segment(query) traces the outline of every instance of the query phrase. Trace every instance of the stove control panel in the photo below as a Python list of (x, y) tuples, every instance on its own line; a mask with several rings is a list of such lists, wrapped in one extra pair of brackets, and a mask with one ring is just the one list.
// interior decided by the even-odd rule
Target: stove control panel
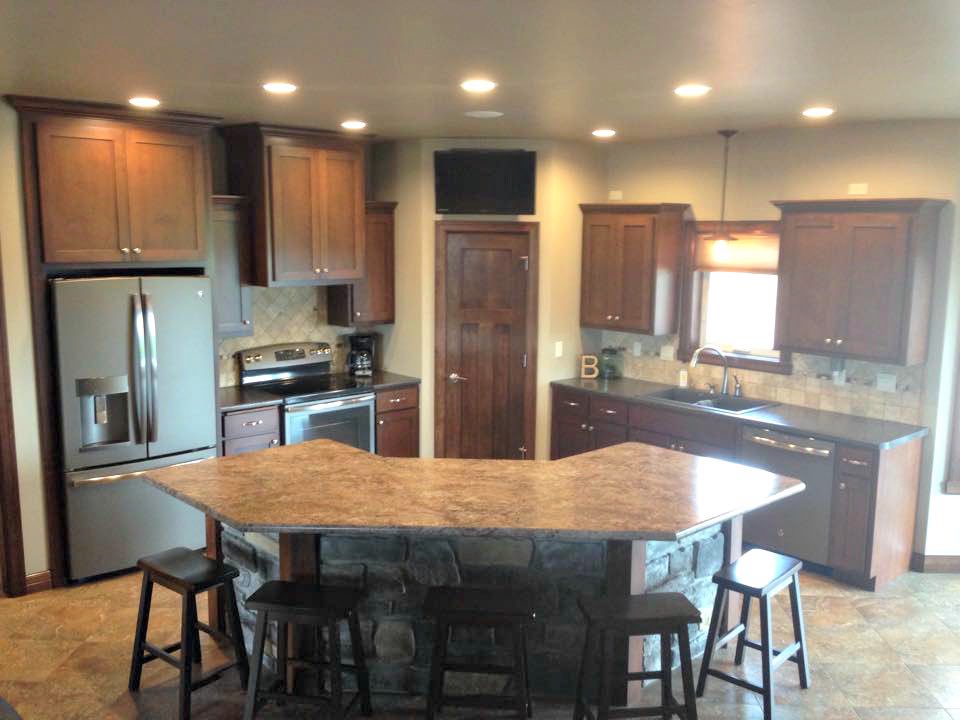
[(281, 344), (251, 348), (238, 352), (241, 365), (241, 371), (258, 370), (280, 370), (308, 364), (321, 363), (330, 363), (332, 358), (332, 350), (328, 343), (321, 342), (317, 343), (311, 343)]

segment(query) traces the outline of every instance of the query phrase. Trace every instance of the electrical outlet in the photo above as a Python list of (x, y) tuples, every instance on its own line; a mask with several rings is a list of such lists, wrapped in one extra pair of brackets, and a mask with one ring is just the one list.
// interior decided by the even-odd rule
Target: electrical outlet
[(667, 344), (660, 347), (660, 359), (667, 361), (675, 361), (675, 346)]
[(890, 373), (878, 373), (876, 376), (876, 389), (881, 392), (893, 393), (896, 392), (897, 386), (897, 378), (896, 374)]
[(633, 353), (634, 357), (641, 357), (643, 352), (642, 343), (639, 341), (634, 341), (633, 346)]
[(623, 200), (623, 190), (609, 190), (608, 195), (608, 200)]
[(848, 186), (848, 195), (856, 195), (863, 196), (868, 194), (868, 183), (849, 183)]
[(555, 347), (554, 352), (555, 358), (561, 358), (563, 355), (563, 341), (555, 341)]

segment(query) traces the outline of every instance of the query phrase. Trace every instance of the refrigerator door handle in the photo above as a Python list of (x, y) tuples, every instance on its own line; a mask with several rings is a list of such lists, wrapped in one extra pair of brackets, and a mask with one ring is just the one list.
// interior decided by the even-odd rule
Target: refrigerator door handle
[(146, 425), (145, 411), (146, 407), (145, 397), (146, 389), (146, 359), (144, 319), (141, 298), (139, 294), (131, 294), (133, 310), (132, 316), (133, 352), (133, 363), (134, 367), (133, 378), (134, 421), (135, 439), (136, 444), (144, 443), (144, 432)]
[(158, 425), (159, 421), (158, 414), (157, 399), (159, 392), (156, 316), (150, 294), (145, 292), (142, 295), (145, 314), (145, 320), (147, 341), (148, 361), (150, 372), (150, 388), (148, 406), (148, 442), (156, 442), (158, 438)]

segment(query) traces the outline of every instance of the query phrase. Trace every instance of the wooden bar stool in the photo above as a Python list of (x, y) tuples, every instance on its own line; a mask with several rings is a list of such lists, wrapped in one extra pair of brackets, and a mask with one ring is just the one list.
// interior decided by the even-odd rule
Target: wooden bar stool
[[(143, 572), (142, 589), (128, 685), (131, 692), (140, 690), (142, 667), (146, 663), (159, 658), (180, 670), (179, 701), (179, 719), (186, 720), (190, 717), (191, 692), (216, 680), (228, 669), (237, 666), (242, 686), (246, 687), (248, 664), (232, 580), (240, 574), (236, 568), (207, 557), (200, 552), (180, 547), (143, 558), (137, 564)], [(161, 648), (146, 641), (153, 589), (155, 583), (182, 595), (181, 640)], [(236, 659), (194, 680), (192, 664), (202, 661), (198, 634), (201, 630), (218, 640), (232, 643)], [(197, 594), (222, 586), (224, 591), (224, 602), (230, 636), (229, 638), (205, 623), (198, 622), (196, 599)], [(170, 654), (180, 649), (180, 659)]]
[[(773, 673), (787, 660), (797, 663), (801, 688), (807, 689), (810, 685), (805, 634), (799, 588), (799, 574), (803, 563), (794, 558), (760, 549), (752, 549), (736, 561), (714, 575), (718, 588), (697, 686), (697, 697), (703, 697), (708, 674), (762, 695), (765, 720), (774, 718), (774, 686)], [(745, 647), (761, 651), (762, 660), (762, 686), (709, 667), (714, 650), (737, 638), (735, 665), (741, 665)], [(794, 632), (794, 643), (781, 650), (774, 649), (772, 645), (771, 596), (789, 586), (792, 621)], [(743, 600), (739, 624), (718, 639), (721, 615), (730, 591), (741, 593)], [(747, 638), (751, 598), (758, 598), (760, 610), (761, 642), (757, 643)]]
[[(660, 716), (666, 720), (676, 715), (687, 720), (697, 720), (688, 625), (701, 623), (701, 615), (695, 606), (681, 593), (651, 593), (637, 596), (579, 600), (579, 606), (588, 623), (577, 686), (573, 720), (642, 717)], [(661, 667), (657, 671), (627, 672), (627, 681), (648, 680), (661, 680), (661, 705), (654, 707), (639, 707), (611, 708), (611, 683), (613, 671), (614, 643), (618, 636), (660, 635)], [(596, 641), (600, 644), (601, 672), (597, 713), (593, 713), (585, 696), (585, 682), (591, 647)], [(672, 679), (672, 635), (678, 635), (684, 698), (684, 704), (680, 704), (673, 696)]]
[[(363, 590), (355, 587), (320, 585), (282, 581), (269, 581), (247, 598), (246, 608), (258, 612), (244, 714), (244, 720), (252, 720), (262, 699), (310, 705), (325, 709), (332, 720), (342, 720), (359, 700), (362, 715), (372, 715), (369, 674), (366, 664), (357, 612), (357, 606), (363, 595)], [(288, 656), (288, 628), (290, 624), (313, 626), (319, 632), (323, 627), (328, 630), (327, 656), (314, 659)], [(277, 622), (277, 658), (279, 679), (276, 686), (268, 691), (260, 690), (259, 686), (267, 629), (270, 622)], [(295, 695), (288, 679), (295, 671), (304, 669), (319, 672), (321, 694), (317, 696)], [(343, 621), (348, 622), (353, 656), (353, 665), (342, 664), (339, 624)], [(342, 675), (344, 671), (356, 674), (358, 691), (347, 705), (343, 706), (343, 688)], [(324, 674), (329, 676), (329, 692), (324, 686)]]
[[(515, 709), (519, 718), (532, 717), (533, 708), (530, 693), (525, 628), (536, 620), (536, 605), (530, 592), (501, 588), (432, 587), (427, 594), (424, 605), (424, 614), (434, 619), (434, 642), (430, 673), (430, 682), (426, 719), (433, 720), (445, 705), (459, 707)], [(499, 665), (491, 663), (473, 663), (448, 659), (447, 652), (449, 629), (454, 626), (474, 626), (510, 629), (513, 641), (513, 665)], [(448, 696), (443, 693), (445, 672), (476, 673), (513, 676), (515, 693), (512, 697), (492, 695)]]

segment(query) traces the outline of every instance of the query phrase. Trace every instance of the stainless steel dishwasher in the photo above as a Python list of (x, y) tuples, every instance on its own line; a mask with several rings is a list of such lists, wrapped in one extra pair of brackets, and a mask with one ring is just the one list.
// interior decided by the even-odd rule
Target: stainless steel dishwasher
[(835, 461), (835, 444), (818, 439), (747, 426), (741, 430), (741, 463), (802, 480), (807, 488), (801, 493), (751, 512), (744, 517), (743, 540), (748, 543), (784, 553), (811, 562), (827, 565), (829, 558), (829, 537)]

